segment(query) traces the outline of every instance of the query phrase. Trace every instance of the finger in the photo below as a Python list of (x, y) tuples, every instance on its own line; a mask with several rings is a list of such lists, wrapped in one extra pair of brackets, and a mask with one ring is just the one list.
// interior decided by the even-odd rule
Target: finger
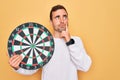
[(21, 60), (21, 56), (20, 56), (16, 57), (16, 58), (11, 61), (13, 62), (19, 62), (17, 61)]
[(68, 32), (68, 25), (66, 23), (66, 32)]
[(18, 67), (19, 65), (22, 60), (22, 58), (19, 58), (19, 59), (15, 61), (12, 65), (14, 67)]
[(61, 34), (61, 38), (64, 38), (65, 36), (66, 31), (62, 31)]
[(11, 64), (13, 64), (17, 62), (21, 61), (21, 56), (17, 56), (17, 57), (12, 60), (11, 59)]
[(21, 61), (20, 59), (19, 61), (17, 61), (11, 64), (10, 66), (16, 68), (18, 68)]
[(15, 55), (11, 57), (9, 61), (13, 61), (12, 60), (18, 57), (18, 55)]

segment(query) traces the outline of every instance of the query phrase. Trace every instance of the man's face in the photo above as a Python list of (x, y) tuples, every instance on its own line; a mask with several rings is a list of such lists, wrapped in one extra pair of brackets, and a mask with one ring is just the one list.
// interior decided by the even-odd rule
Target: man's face
[(53, 26), (55, 31), (60, 32), (67, 30), (66, 29), (67, 24), (68, 26), (68, 15), (64, 9), (59, 9), (56, 11), (52, 12), (52, 18), (51, 22)]

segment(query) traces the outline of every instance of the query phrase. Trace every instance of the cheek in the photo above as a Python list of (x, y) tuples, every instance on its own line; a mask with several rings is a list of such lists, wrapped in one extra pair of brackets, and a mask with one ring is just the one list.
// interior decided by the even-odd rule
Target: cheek
[(65, 20), (65, 23), (68, 23), (68, 20)]
[(56, 26), (60, 24), (60, 22), (59, 21), (55, 21), (52, 23)]

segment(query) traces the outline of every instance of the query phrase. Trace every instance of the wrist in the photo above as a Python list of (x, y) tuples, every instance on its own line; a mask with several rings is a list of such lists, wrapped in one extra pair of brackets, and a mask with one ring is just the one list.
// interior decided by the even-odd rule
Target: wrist
[(68, 42), (66, 42), (67, 47), (68, 46), (71, 45), (75, 43), (74, 39), (71, 38)]

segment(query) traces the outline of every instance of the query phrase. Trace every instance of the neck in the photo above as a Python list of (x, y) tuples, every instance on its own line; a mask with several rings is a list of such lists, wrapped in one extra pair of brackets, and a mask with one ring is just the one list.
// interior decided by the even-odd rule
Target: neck
[(54, 35), (53, 33), (54, 38), (62, 38), (60, 36), (60, 32), (54, 31)]

